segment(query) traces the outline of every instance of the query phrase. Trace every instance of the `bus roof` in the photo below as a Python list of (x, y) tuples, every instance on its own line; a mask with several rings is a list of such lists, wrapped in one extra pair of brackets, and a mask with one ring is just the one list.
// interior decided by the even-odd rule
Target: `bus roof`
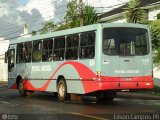
[(93, 31), (98, 29), (98, 27), (106, 27), (104, 28), (109, 27), (131, 27), (142, 28), (147, 29), (148, 27), (149, 26), (140, 24), (126, 23), (96, 23), (98, 24), (94, 24), (85, 26), (79, 27), (68, 29), (57, 31), (52, 32), (40, 35), (33, 36), (24, 38), (21, 38), (10, 40), (10, 44), (13, 44), (25, 42), (36, 40), (41, 40), (45, 39), (50, 38), (61, 36), (70, 35), (72, 34), (85, 32), (89, 31)]

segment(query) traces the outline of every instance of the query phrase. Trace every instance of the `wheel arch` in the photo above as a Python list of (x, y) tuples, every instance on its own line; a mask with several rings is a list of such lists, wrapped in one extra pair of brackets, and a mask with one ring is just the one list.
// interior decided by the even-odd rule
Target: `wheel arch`
[(63, 75), (59, 75), (57, 78), (56, 86), (57, 84), (58, 86), (58, 83), (62, 78), (66, 84), (66, 82), (65, 77)]

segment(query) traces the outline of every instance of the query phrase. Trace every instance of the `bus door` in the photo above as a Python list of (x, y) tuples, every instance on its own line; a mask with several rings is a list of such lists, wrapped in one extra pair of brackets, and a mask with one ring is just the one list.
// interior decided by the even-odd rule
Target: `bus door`
[(15, 67), (16, 69), (16, 61), (15, 63), (16, 59), (15, 61), (16, 57), (15, 58), (16, 54), (15, 53), (16, 49), (15, 51), (16, 46), (12, 46), (14, 45), (10, 46), (9, 45), (8, 56), (7, 54), (8, 60), (8, 86), (10, 89), (11, 85), (13, 85), (15, 83), (16, 79), (16, 74), (17, 76), (16, 72)]
[(8, 51), (8, 71), (11, 72), (14, 70), (15, 66), (15, 60), (16, 62), (15, 57), (16, 59), (15, 54), (15, 47), (13, 46), (11, 47), (10, 45), (10, 49)]

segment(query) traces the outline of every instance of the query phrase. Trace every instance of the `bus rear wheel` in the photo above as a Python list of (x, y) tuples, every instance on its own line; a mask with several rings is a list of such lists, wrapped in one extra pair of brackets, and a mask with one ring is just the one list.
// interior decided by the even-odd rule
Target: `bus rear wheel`
[(58, 82), (57, 89), (58, 97), (60, 101), (65, 101), (67, 98), (67, 86), (64, 79), (62, 79)]
[(116, 98), (116, 92), (109, 92), (97, 91), (95, 95), (96, 95), (97, 102), (112, 102), (114, 98), (115, 96)]
[(22, 96), (26, 96), (27, 95), (27, 91), (25, 90), (24, 89), (24, 85), (23, 80), (20, 80), (19, 83), (18, 87), (19, 95)]

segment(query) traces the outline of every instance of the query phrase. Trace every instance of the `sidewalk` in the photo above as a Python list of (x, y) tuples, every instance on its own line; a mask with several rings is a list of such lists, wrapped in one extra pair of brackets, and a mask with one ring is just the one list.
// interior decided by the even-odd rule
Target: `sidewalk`
[(0, 87), (7, 86), (8, 82), (9, 81), (0, 81)]
[(160, 88), (160, 79), (158, 78), (154, 78), (154, 80), (155, 86), (159, 86)]

